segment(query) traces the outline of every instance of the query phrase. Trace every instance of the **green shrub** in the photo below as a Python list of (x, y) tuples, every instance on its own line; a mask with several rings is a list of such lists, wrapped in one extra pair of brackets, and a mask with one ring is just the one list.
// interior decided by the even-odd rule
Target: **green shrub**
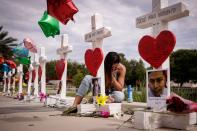
[[(139, 91), (136, 91), (134, 87), (134, 89), (132, 93), (133, 95), (133, 101), (136, 102), (146, 102), (146, 91), (145, 87), (141, 87)], [(125, 96), (125, 100), (129, 99), (128, 98), (127, 88), (124, 92)]]

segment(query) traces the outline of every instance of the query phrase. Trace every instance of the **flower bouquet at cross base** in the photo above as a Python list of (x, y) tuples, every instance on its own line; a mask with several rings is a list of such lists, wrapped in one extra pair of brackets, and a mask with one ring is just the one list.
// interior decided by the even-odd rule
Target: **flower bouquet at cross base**
[(39, 93), (40, 101), (41, 102), (45, 102), (48, 95), (42, 92)]
[(16, 99), (21, 100), (23, 100), (25, 95), (26, 95), (26, 92), (22, 92), (24, 93), (18, 93), (16, 97)]
[[(105, 106), (106, 103), (108, 99), (108, 96), (98, 95), (100, 96), (96, 96), (96, 103), (99, 107), (98, 108), (101, 106)], [(98, 112), (99, 114), (98, 115), (104, 118), (108, 118), (110, 115), (110, 113), (108, 111), (102, 110)]]
[(96, 104), (100, 106), (104, 106), (105, 105), (108, 98), (108, 96), (98, 95), (100, 96), (96, 96)]
[(180, 113), (184, 113), (197, 112), (197, 103), (194, 102), (183, 98), (174, 93), (173, 92), (170, 96), (170, 97), (167, 98), (166, 102), (167, 106), (167, 110), (172, 111), (170, 112)]

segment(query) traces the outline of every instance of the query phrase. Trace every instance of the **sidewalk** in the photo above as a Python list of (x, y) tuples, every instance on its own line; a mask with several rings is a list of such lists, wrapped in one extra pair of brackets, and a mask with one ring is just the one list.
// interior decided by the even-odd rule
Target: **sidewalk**
[[(4, 96), (0, 96), (0, 130), (3, 131), (36, 131), (34, 130), (43, 131), (78, 131), (76, 130), (85, 131), (110, 131), (114, 130), (127, 131), (139, 131), (137, 130), (132, 128), (132, 124), (131, 123), (127, 123), (123, 125), (120, 129), (117, 129), (122, 123), (130, 117), (131, 116), (125, 115), (120, 119), (116, 119), (112, 117), (108, 118), (100, 118), (84, 117), (62, 116), (59, 114), (63, 113), (54, 108), (43, 107), (43, 104), (39, 103), (26, 103), (9, 98)], [(175, 131), (175, 129), (155, 129), (158, 131)], [(197, 130), (196, 126), (192, 131), (193, 131)]]

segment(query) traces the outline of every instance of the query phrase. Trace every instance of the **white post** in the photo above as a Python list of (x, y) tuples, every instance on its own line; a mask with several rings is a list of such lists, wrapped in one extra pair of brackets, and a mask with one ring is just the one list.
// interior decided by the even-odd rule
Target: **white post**
[(41, 92), (45, 94), (46, 94), (46, 59), (47, 59), (45, 55), (45, 49), (46, 48), (42, 47), (40, 49), (40, 59), (39, 59), (42, 70), (41, 83)]
[[(168, 6), (168, 0), (152, 0), (152, 12), (145, 15), (141, 16), (136, 19), (136, 27), (139, 28), (143, 29), (145, 28), (152, 27), (152, 34), (155, 38), (162, 30), (167, 30), (168, 28), (168, 22), (185, 17), (189, 15), (189, 10), (187, 10), (186, 5), (185, 5), (182, 3), (181, 2), (173, 5), (172, 6)], [(159, 66), (159, 69), (168, 69), (168, 81), (167, 86), (169, 87), (167, 95), (169, 96), (170, 94), (170, 65), (169, 56), (160, 68)], [(147, 101), (149, 104), (149, 100), (147, 96)]]
[(66, 89), (67, 73), (67, 54), (71, 52), (72, 52), (73, 48), (72, 46), (68, 44), (68, 36), (69, 35), (65, 34), (61, 36), (61, 48), (57, 49), (57, 54), (59, 54), (62, 60), (63, 58), (65, 61), (65, 66), (64, 71), (62, 75), (61, 81), (62, 85), (60, 97), (63, 98), (67, 97), (66, 96)]
[(11, 74), (12, 76), (11, 71), (9, 71), (8, 74), (8, 87), (7, 94), (10, 95), (11, 95), (10, 88), (11, 90)]
[(4, 80), (3, 91), (5, 94), (7, 86), (6, 77), (7, 79), (6, 71), (4, 71), (4, 75), (3, 78)]
[(39, 62), (38, 55), (36, 52), (34, 55), (34, 60), (33, 65), (35, 70), (35, 74), (34, 87), (34, 96), (38, 96), (39, 94), (38, 95), (39, 90), (38, 89), (38, 74)]
[(27, 93), (29, 97), (31, 94), (31, 89), (32, 79), (32, 75), (33, 67), (31, 63), (29, 66), (28, 72), (29, 70), (29, 74), (28, 85), (28, 90)]
[[(111, 35), (111, 28), (109, 27), (103, 27), (103, 18), (101, 14), (95, 13), (97, 14), (95, 14), (91, 17), (92, 31), (89, 33), (85, 34), (85, 41), (88, 42), (92, 42), (92, 47), (93, 49), (97, 48), (101, 48), (103, 51), (103, 39), (107, 37), (110, 37)], [(104, 97), (105, 93), (105, 81), (104, 64), (104, 60), (103, 60), (101, 65), (96, 76), (101, 78), (101, 93)]]
[(12, 93), (14, 94), (15, 92), (15, 75), (14, 75), (15, 73), (15, 69), (12, 69), (13, 79), (12, 87), (13, 91)]
[(22, 93), (23, 88), (22, 90), (23, 75), (23, 65), (21, 64), (17, 67), (17, 71), (19, 76), (19, 87), (18, 94)]

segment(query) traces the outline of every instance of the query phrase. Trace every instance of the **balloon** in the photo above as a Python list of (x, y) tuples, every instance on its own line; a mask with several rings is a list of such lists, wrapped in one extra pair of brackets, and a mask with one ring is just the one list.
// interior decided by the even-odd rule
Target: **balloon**
[(156, 38), (156, 39), (152, 37), (147, 35), (142, 38), (139, 43), (138, 48), (140, 54), (143, 59), (145, 60), (154, 67), (156, 68), (160, 67), (162, 63), (166, 60), (173, 50), (176, 42), (176, 39), (173, 33), (169, 31), (165, 30), (161, 32), (160, 33)]
[(73, 20), (74, 20), (73, 17), (74, 14), (78, 12), (78, 9), (77, 8), (72, 1), (73, 0), (47, 0), (47, 8), (48, 14), (49, 14), (59, 20), (61, 23), (66, 24), (67, 24), (67, 23), (70, 19)]
[(2, 65), (2, 71), (7, 73), (12, 70), (11, 69), (6, 63), (5, 63), (3, 64)]
[(25, 48), (26, 48), (30, 51), (34, 53), (37, 53), (37, 49), (36, 46), (33, 41), (29, 38), (26, 38), (23, 40), (24, 44)]
[(16, 63), (11, 60), (6, 60), (5, 62), (10, 66), (8, 67), (15, 68), (16, 68)]
[(17, 47), (12, 50), (15, 56), (20, 57), (27, 57), (29, 53), (29, 51), (25, 48), (21, 47)]
[(97, 73), (98, 70), (103, 60), (103, 58), (104, 56), (102, 51), (101, 48), (95, 48), (94, 50), (90, 49), (88, 49), (85, 53), (85, 63), (90, 73), (95, 77), (96, 77)]
[(42, 17), (38, 22), (38, 23), (40, 26), (46, 37), (52, 36), (53, 38), (55, 35), (59, 35), (60, 34), (59, 23), (56, 19), (49, 15), (48, 15), (46, 11), (45, 11)]
[(0, 64), (3, 64), (4, 62), (4, 58), (2, 57), (0, 57)]
[(30, 57), (18, 57), (17, 59), (19, 62), (20, 63), (24, 65), (29, 65), (30, 63)]

